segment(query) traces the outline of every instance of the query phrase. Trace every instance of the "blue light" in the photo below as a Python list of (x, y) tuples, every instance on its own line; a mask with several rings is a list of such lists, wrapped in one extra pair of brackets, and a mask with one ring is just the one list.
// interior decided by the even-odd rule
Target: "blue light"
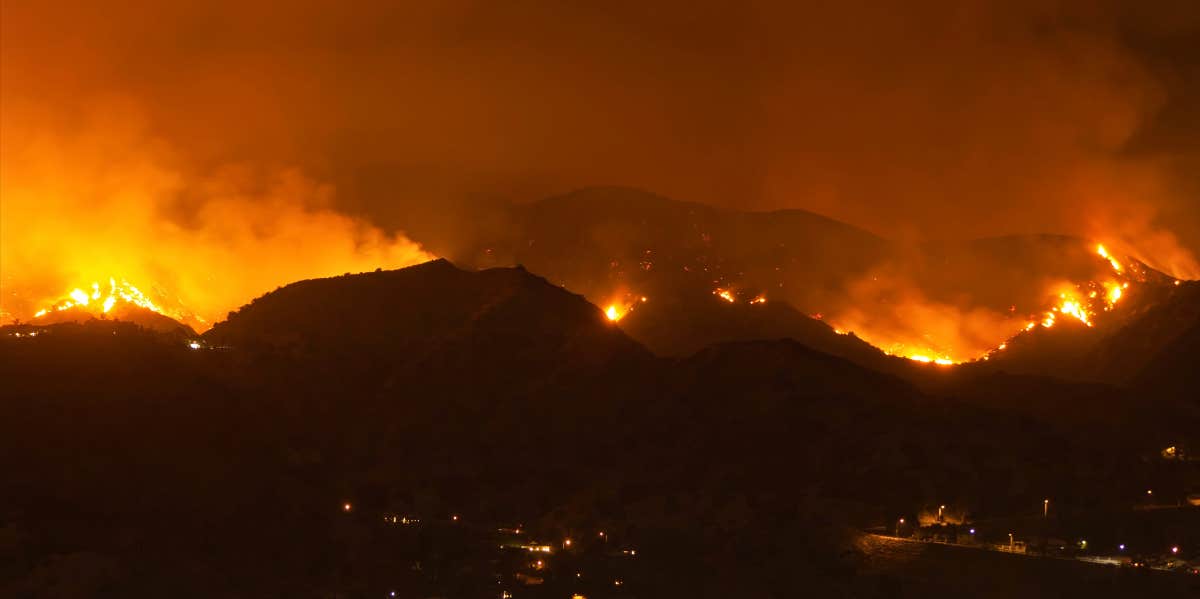
[(1119, 550), (1124, 551), (1126, 547), (1125, 544), (1120, 544), (1119, 546)]
[(973, 528), (972, 527), (969, 531), (969, 534), (974, 535), (976, 532), (977, 531)]

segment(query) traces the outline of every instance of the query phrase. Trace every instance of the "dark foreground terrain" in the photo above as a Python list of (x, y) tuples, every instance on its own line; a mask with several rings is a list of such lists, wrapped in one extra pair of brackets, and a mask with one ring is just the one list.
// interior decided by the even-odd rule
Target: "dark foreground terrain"
[[(1183, 501), (1197, 481), (1195, 462), (1162, 456), (1168, 444), (1188, 455), (1199, 429), (1192, 398), (1149, 400), (1124, 388), (987, 372), (948, 377), (928, 368), (887, 375), (786, 339), (722, 343), (681, 358), (659, 358), (631, 339), (594, 305), (520, 268), (468, 272), (438, 261), (407, 269), (300, 282), (258, 298), (197, 339), (111, 321), (4, 328), (0, 341), (0, 595), (18, 597), (371, 597), (608, 597), (983, 596), (1002, 588), (1023, 596), (1090, 596), (1070, 589), (1130, 589), (1128, 596), (1176, 596), (1193, 578), (1181, 571), (1141, 578), (1085, 566), (880, 541), (857, 532), (908, 517), (914, 523), (942, 504), (960, 521), (1036, 516), (1049, 496), (1065, 534), (1081, 530), (1071, 515), (1131, 509), (1151, 487), (1163, 501)], [(1195, 534), (1179, 536), (1181, 558), (1196, 559)]]
[(1177, 576), (1166, 573), (1092, 564), (1071, 560), (1041, 558), (875, 536), (863, 536), (858, 544), (863, 556), (862, 567), (863, 575), (880, 577), (889, 597), (966, 597), (989, 598), (1014, 597), (1045, 598), (1094, 597), (1189, 597), (1200, 593), (1200, 582), (1194, 577)]

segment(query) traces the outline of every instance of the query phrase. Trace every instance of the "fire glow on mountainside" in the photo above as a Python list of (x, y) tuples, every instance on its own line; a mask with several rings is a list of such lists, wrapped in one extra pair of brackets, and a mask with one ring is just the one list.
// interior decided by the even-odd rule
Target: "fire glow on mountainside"
[[(1094, 326), (1096, 314), (1113, 310), (1121, 299), (1127, 295), (1129, 284), (1124, 267), (1101, 243), (1095, 247), (1096, 254), (1108, 262), (1113, 272), (1113, 278), (1103, 281), (1089, 281), (1082, 283), (1063, 282), (1054, 288), (1050, 307), (1044, 312), (1030, 317), (1013, 336), (1022, 332), (1031, 331), (1039, 326), (1049, 329), (1065, 319), (1073, 319), (1088, 327)], [(1005, 350), (1009, 344), (1007, 340), (981, 356), (960, 356), (949, 350), (936, 350), (933, 343), (927, 347), (920, 347), (902, 343), (888, 344), (873, 343), (887, 354), (907, 358), (919, 362), (943, 365), (953, 365), (976, 359), (986, 359), (993, 353)], [(850, 331), (843, 328), (835, 328), (835, 332), (847, 335)], [(865, 341), (875, 342), (869, 335), (862, 335)]]
[(110, 277), (106, 285), (93, 281), (90, 286), (73, 288), (61, 298), (50, 303), (50, 307), (42, 309), (35, 313), (34, 318), (39, 319), (53, 312), (59, 312), (74, 308), (96, 316), (110, 313), (114, 308), (123, 305), (131, 305), (158, 313), (181, 321), (199, 318), (177, 311), (164, 309), (139, 289), (124, 279)]
[(606, 317), (609, 321), (616, 322), (620, 320), (636, 307), (638, 304), (646, 302), (649, 299), (645, 296), (638, 296), (626, 293), (610, 301), (604, 311)]

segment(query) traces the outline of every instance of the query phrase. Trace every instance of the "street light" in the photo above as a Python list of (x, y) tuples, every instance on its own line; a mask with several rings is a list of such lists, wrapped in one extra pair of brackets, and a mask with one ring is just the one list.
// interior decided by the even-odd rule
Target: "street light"
[(1012, 552), (1014, 548), (1014, 537), (1013, 533), (1009, 532), (1008, 535), (1010, 539), (1010, 547), (1009, 545), (1010, 552)]
[(939, 505), (938, 518), (938, 520), (940, 523), (943, 519), (943, 512), (945, 508), (945, 505)]
[(1048, 505), (1050, 500), (1048, 498), (1043, 500), (1043, 516), (1045, 519), (1048, 515)]
[(900, 535), (900, 527), (905, 523), (905, 519), (903, 518), (899, 518), (897, 522), (896, 531), (896, 536), (899, 537)]

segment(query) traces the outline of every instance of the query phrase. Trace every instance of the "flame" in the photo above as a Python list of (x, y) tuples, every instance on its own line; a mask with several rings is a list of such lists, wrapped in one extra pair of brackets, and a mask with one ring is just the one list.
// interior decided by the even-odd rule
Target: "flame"
[[(737, 303), (738, 297), (735, 288), (719, 287), (713, 290), (712, 294), (729, 303)], [(761, 305), (767, 303), (766, 293), (759, 293), (745, 303), (752, 305)]]
[(1097, 253), (1102, 257), (1108, 260), (1113, 269), (1118, 272), (1122, 272), (1122, 266), (1116, 259), (1112, 257), (1106, 249), (1103, 244), (1097, 244)]
[[(936, 333), (926, 333), (922, 342), (879, 343), (877, 339), (864, 331), (858, 333), (861, 338), (875, 345), (889, 355), (907, 358), (916, 362), (942, 364), (959, 364), (972, 359), (987, 359), (993, 354), (1006, 349), (1012, 338), (1021, 333), (1034, 331), (1038, 327), (1050, 329), (1067, 320), (1081, 323), (1089, 328), (1095, 326), (1099, 314), (1112, 311), (1129, 294), (1130, 284), (1126, 279), (1129, 275), (1124, 266), (1100, 243), (1094, 246), (1097, 254), (1111, 265), (1114, 276), (1108, 280), (1076, 282), (1064, 281), (1054, 286), (1048, 296), (1048, 306), (1045, 311), (1032, 315), (1018, 326), (1013, 326), (1011, 336), (984, 354), (975, 356), (964, 356), (956, 349), (939, 346)], [(853, 328), (841, 323), (833, 329), (839, 334), (846, 334)], [(913, 317), (920, 322), (919, 313)]]
[(161, 306), (149, 298), (146, 294), (123, 278), (108, 277), (107, 291), (102, 291), (102, 285), (98, 281), (90, 284), (91, 293), (77, 287), (65, 293), (60, 299), (49, 302), (50, 306), (37, 311), (34, 318), (40, 318), (52, 312), (62, 311), (74, 308), (81, 309), (96, 316), (109, 313), (118, 305), (129, 305), (152, 311), (181, 321), (196, 320), (195, 316), (181, 312), (164, 310)]
[(80, 108), (80, 114), (43, 123), (42, 109), (10, 99), (5, 86), (0, 177), (0, 319), (46, 316), (64, 299), (95, 313), (119, 310), (123, 301), (149, 302), (169, 317), (195, 315), (184, 322), (201, 331), (247, 302), (279, 286), (305, 279), (408, 266), (434, 258), (400, 232), (385, 230), (338, 210), (336, 187), (307, 175), (297, 167), (245, 163), (189, 164), (184, 151), (163, 139), (134, 103), (98, 101)]
[(648, 301), (648, 297), (625, 293), (623, 294), (618, 294), (618, 297), (610, 301), (604, 311), (605, 316), (609, 321), (616, 322), (622, 319), (640, 303), (644, 303)]

